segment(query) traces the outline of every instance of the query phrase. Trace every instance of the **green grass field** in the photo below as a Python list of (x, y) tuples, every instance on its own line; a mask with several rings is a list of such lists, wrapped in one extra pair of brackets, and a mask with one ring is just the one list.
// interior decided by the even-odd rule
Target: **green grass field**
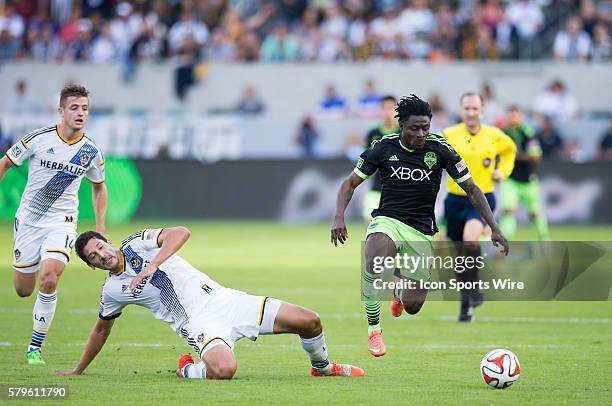
[[(367, 328), (359, 293), (360, 245), (364, 226), (355, 223), (349, 229), (351, 240), (341, 248), (330, 247), (328, 225), (286, 225), (258, 222), (179, 222), (191, 228), (192, 237), (180, 254), (222, 284), (252, 293), (269, 295), (315, 309), (323, 319), (330, 355), (334, 360), (353, 363), (367, 370), (363, 379), (310, 378), (308, 359), (295, 336), (260, 337), (256, 344), (245, 339), (237, 344), (238, 373), (233, 381), (178, 380), (174, 373), (179, 354), (191, 350), (176, 334), (141, 308), (128, 308), (118, 320), (104, 349), (83, 376), (67, 378), (55, 376), (55, 371), (71, 369), (77, 361), (90, 330), (97, 317), (100, 289), (106, 273), (87, 269), (74, 254), (58, 288), (59, 305), (44, 350), (47, 366), (31, 368), (25, 364), (25, 349), (31, 335), (31, 311), (35, 297), (18, 298), (14, 291), (10, 263), (12, 236), (10, 223), (2, 224), (0, 247), (2, 254), (0, 314), (0, 385), (69, 385), (71, 402), (85, 404), (191, 404), (195, 402), (241, 404), (428, 404), (609, 404), (612, 397), (612, 302), (507, 302), (487, 303), (476, 311), (476, 321), (468, 325), (456, 323), (458, 303), (428, 302), (419, 315), (392, 319), (384, 303), (382, 320), (388, 355), (374, 359), (367, 352)], [(520, 381), (505, 391), (487, 388), (479, 374), (479, 363), (485, 352), (497, 347), (509, 348), (517, 354), (522, 366)], [(612, 240), (611, 227), (553, 227), (553, 238), (563, 240)], [(142, 223), (109, 227), (109, 235), (115, 242), (143, 227), (171, 226), (177, 223), (167, 220), (157, 223)], [(521, 238), (533, 238), (531, 231), (521, 230)], [(91, 225), (81, 224), (81, 232)]]

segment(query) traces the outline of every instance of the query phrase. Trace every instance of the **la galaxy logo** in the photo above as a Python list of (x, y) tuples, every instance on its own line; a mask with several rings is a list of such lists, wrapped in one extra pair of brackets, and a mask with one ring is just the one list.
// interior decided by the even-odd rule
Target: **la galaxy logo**
[(21, 258), (21, 253), (19, 249), (15, 249), (14, 252), (14, 254), (15, 260), (19, 260), (20, 256)]
[(200, 343), (203, 342), (205, 337), (204, 334), (200, 334), (199, 336), (198, 334), (197, 341), (198, 342)]
[(141, 266), (141, 260), (137, 257), (131, 257), (129, 260), (129, 262), (132, 268), (136, 270), (138, 268)]
[(431, 152), (427, 152), (424, 157), (424, 161), (425, 163), (428, 167), (430, 170), (437, 161), (437, 157), (435, 153), (430, 151)]
[(81, 166), (85, 167), (89, 164), (90, 158), (90, 154), (85, 151), (81, 151), (81, 152), (79, 156)]
[(12, 149), (11, 151), (14, 157), (16, 158), (20, 156), (23, 151), (22, 150), (18, 145), (15, 145)]

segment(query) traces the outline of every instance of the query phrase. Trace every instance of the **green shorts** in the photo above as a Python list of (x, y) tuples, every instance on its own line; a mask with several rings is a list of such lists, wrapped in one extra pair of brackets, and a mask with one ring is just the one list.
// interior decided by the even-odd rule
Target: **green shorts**
[(372, 219), (372, 214), (371, 214), (373, 210), (378, 208), (380, 203), (381, 193), (380, 191), (370, 190), (365, 196), (364, 200), (363, 205), (362, 215), (364, 220), (369, 221)]
[(525, 206), (530, 214), (536, 214), (539, 212), (540, 204), (540, 186), (538, 181), (534, 180), (527, 182), (519, 182), (513, 179), (509, 178), (502, 183), (500, 191), (501, 191), (501, 206), (502, 210), (515, 210), (517, 207), (520, 200)]
[[(396, 219), (384, 216), (377, 216), (372, 220), (367, 229), (366, 239), (371, 234), (378, 233), (382, 233), (388, 236), (395, 244), (399, 254), (403, 255), (419, 257), (430, 257), (434, 254), (433, 236), (428, 236)], [(400, 269), (399, 273), (403, 276), (416, 280), (430, 280), (431, 274), (430, 269), (426, 266), (421, 266), (414, 268), (410, 267), (406, 269)]]

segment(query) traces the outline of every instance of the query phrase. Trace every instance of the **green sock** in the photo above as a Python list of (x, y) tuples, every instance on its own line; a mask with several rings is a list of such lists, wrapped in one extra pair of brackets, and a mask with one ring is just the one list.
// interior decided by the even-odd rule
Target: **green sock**
[(534, 218), (534, 222), (538, 236), (541, 241), (546, 241), (550, 239), (549, 234), (547, 219), (546, 220), (545, 216), (540, 215), (536, 215)]
[(368, 334), (370, 334), (374, 331), (378, 330), (379, 331), (381, 330), (380, 321), (380, 301), (366, 300), (365, 301), (366, 316), (368, 321)]
[(514, 215), (503, 214), (500, 219), (499, 225), (502, 231), (508, 240), (513, 240), (517, 229), (517, 221)]

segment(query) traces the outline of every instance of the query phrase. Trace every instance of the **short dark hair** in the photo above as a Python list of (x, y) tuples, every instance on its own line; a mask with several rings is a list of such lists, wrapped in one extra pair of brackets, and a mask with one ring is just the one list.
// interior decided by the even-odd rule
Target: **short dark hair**
[(508, 112), (522, 112), (521, 108), (516, 104), (512, 104), (508, 106), (507, 109)]
[(388, 95), (384, 95), (380, 100), (381, 105), (386, 102), (388, 101), (392, 101), (395, 104), (397, 104), (397, 100), (396, 97), (390, 94), (386, 94)]
[(428, 102), (421, 99), (417, 96), (413, 94), (409, 96), (403, 97), (399, 102), (396, 108), (397, 113), (395, 116), (400, 123), (406, 120), (412, 115), (422, 116), (426, 116), (431, 119), (432, 115), (431, 108)]
[(75, 249), (78, 255), (87, 265), (91, 265), (83, 252), (84, 248), (88, 242), (92, 239), (98, 239), (108, 243), (108, 240), (101, 234), (95, 231), (87, 231), (80, 234), (77, 239), (75, 243)]
[(463, 93), (460, 98), (460, 103), (462, 103), (462, 102), (465, 97), (478, 96), (481, 102), (482, 106), (484, 106), (484, 98), (482, 95), (482, 94), (474, 92), (465, 92), (467, 93)]
[(89, 97), (89, 91), (83, 86), (76, 84), (68, 84), (62, 88), (60, 95), (60, 106), (63, 106), (68, 97)]

